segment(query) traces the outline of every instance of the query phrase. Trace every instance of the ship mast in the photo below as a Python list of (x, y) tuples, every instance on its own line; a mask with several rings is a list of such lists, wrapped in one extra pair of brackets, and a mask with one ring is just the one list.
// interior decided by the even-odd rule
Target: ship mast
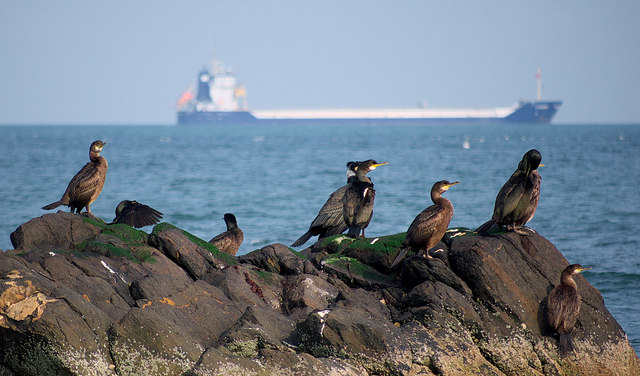
[(537, 101), (541, 101), (541, 69), (538, 67), (536, 74), (537, 88)]

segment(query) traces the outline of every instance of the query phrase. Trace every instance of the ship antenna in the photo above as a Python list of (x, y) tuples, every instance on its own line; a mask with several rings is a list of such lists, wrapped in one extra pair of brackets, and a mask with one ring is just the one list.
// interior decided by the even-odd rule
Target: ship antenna
[(536, 74), (537, 88), (537, 101), (541, 101), (541, 69), (538, 67)]

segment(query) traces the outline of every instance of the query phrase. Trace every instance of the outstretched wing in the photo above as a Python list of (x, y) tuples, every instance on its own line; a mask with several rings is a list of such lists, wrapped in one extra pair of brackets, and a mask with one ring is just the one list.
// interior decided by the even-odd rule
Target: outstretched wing
[(159, 222), (163, 215), (164, 214), (146, 205), (133, 201), (131, 205), (127, 207), (114, 219), (114, 223), (124, 223), (134, 227), (138, 228), (150, 225), (154, 225)]

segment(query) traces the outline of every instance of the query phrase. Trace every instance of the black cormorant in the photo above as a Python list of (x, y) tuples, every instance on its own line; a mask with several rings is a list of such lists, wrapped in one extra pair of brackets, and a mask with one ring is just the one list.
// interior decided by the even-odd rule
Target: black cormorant
[[(342, 233), (348, 228), (343, 217), (343, 197), (348, 185), (344, 185), (332, 193), (328, 199), (319, 211), (316, 217), (309, 226), (309, 230), (293, 243), (290, 247), (297, 247), (302, 245), (306, 242), (313, 236), (318, 235), (318, 239)], [(355, 173), (355, 168), (360, 163), (351, 161), (346, 163), (347, 169), (347, 184), (356, 178)]]
[(72, 212), (80, 213), (82, 209), (86, 207), (88, 213), (91, 214), (90, 210), (90, 206), (98, 197), (104, 185), (108, 167), (107, 159), (99, 155), (105, 143), (100, 140), (95, 140), (90, 147), (90, 161), (71, 179), (65, 192), (60, 200), (44, 206), (42, 209), (48, 210), (53, 209), (61, 205), (65, 205), (70, 207)]
[(356, 178), (348, 183), (343, 200), (343, 217), (348, 229), (348, 234), (352, 236), (364, 236), (364, 230), (368, 225), (372, 218), (375, 195), (374, 185), (370, 179), (366, 176), (368, 172), (388, 163), (378, 163), (373, 160), (368, 160), (358, 164), (356, 168)]
[(522, 235), (527, 235), (527, 233), (521, 230), (528, 221), (532, 219), (537, 207), (540, 195), (540, 190), (541, 178), (537, 170), (541, 162), (541, 155), (538, 150), (532, 149), (525, 154), (519, 164), (517, 169), (503, 186), (496, 197), (492, 219), (477, 228), (475, 232), (488, 233), (495, 223), (500, 226), (506, 226), (507, 230), (511, 230)]
[(418, 214), (408, 228), (402, 250), (391, 264), (390, 268), (395, 267), (405, 256), (409, 249), (418, 253), (424, 251), (429, 258), (429, 250), (436, 246), (443, 237), (452, 218), (454, 209), (452, 203), (447, 199), (440, 196), (452, 186), (459, 183), (458, 181), (451, 183), (449, 181), (443, 180), (435, 183), (432, 187), (430, 194), (432, 200), (435, 204), (428, 207)]
[(119, 203), (116, 208), (115, 211), (116, 216), (111, 224), (122, 223), (138, 228), (150, 225), (154, 225), (159, 222), (163, 215), (164, 214), (146, 205), (140, 203), (136, 201), (124, 200)]
[(548, 321), (551, 326), (559, 336), (559, 341), (561, 352), (574, 351), (571, 333), (575, 325), (580, 310), (581, 300), (581, 296), (578, 294), (576, 282), (573, 280), (573, 276), (591, 268), (585, 268), (578, 264), (573, 264), (566, 267), (561, 274), (561, 283), (550, 292), (547, 302), (547, 315)]
[(228, 230), (220, 234), (211, 239), (209, 242), (215, 245), (222, 252), (235, 256), (244, 238), (243, 232), (237, 225), (236, 217), (230, 213), (225, 213), (223, 217)]

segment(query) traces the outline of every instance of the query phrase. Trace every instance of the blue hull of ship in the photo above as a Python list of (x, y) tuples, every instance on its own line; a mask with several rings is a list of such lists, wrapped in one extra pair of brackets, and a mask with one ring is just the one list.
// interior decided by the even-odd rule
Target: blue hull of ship
[(550, 123), (562, 103), (561, 101), (539, 101), (535, 102), (522, 102), (514, 112), (503, 118), (489, 118), (485, 117), (479, 118), (388, 118), (338, 118), (316, 119), (295, 118), (271, 119), (258, 119), (249, 111), (177, 111), (177, 125), (201, 125), (206, 124), (215, 125), (260, 124), (302, 123), (307, 124), (330, 124), (336, 122), (369, 125), (423, 125), (452, 124), (480, 124), (505, 123), (529, 123), (546, 124)]

